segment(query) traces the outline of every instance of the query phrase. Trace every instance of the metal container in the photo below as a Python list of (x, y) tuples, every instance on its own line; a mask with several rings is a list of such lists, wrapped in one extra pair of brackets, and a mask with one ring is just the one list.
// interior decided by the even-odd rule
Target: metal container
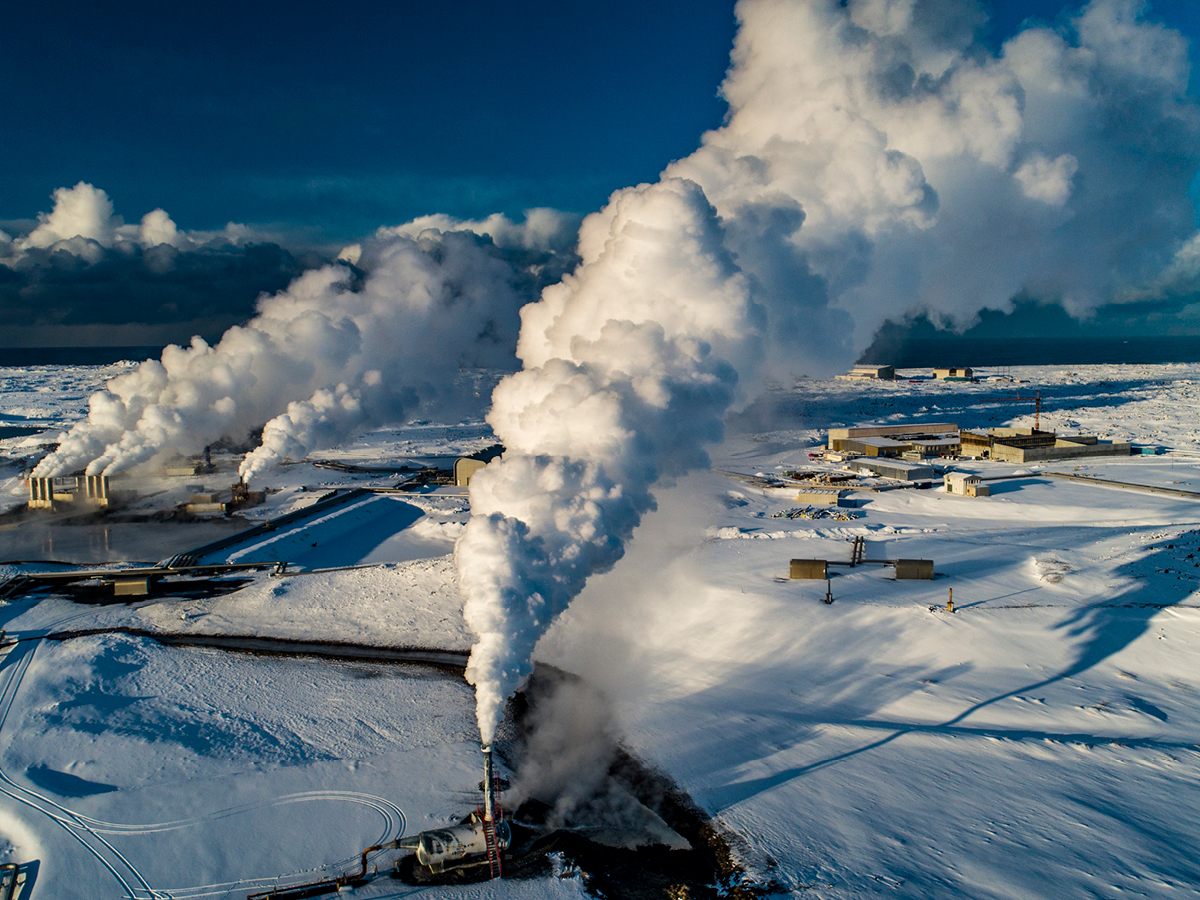
[(934, 576), (934, 561), (923, 559), (897, 559), (895, 563), (895, 579), (900, 580), (932, 580)]
[(827, 561), (816, 559), (791, 559), (790, 564), (790, 579), (808, 579), (827, 580)]

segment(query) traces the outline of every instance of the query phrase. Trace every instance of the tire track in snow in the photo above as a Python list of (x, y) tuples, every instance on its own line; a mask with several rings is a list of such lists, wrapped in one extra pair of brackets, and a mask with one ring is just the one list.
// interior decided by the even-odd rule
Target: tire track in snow
[[(42, 813), (57, 823), (80, 843), (107, 868), (126, 891), (127, 896), (138, 900), (139, 893), (104, 854), (85, 839), (82, 832), (86, 832), (111, 852), (126, 870), (131, 879), (142, 885), (141, 892), (148, 900), (174, 900), (170, 894), (154, 890), (140, 872), (112, 845), (80, 820), (73, 811), (61, 806), (46, 796), (17, 784), (0, 767), (0, 781), (12, 788), (0, 786), (0, 792), (25, 805)], [(6, 722), (23, 679), (39, 646), (35, 645), (15, 663), (8, 666), (10, 673), (0, 693), (0, 732)], [(59, 810), (63, 815), (53, 812), (52, 808)]]
[[(313, 791), (290, 794), (261, 803), (246, 804), (187, 819), (163, 823), (135, 824), (107, 822), (81, 814), (62, 806), (46, 796), (17, 784), (0, 767), (0, 779), (13, 790), (0, 785), (0, 792), (42, 813), (56, 822), (89, 850), (112, 874), (133, 900), (181, 900), (226, 894), (234, 888), (278, 883), (280, 877), (290, 878), (339, 867), (353, 861), (356, 855), (319, 868), (268, 878), (256, 878), (216, 885), (207, 885), (164, 890), (153, 889), (141, 874), (102, 834), (120, 834), (133, 836), (177, 830), (245, 813), (298, 803), (324, 800), (348, 802), (365, 806), (379, 813), (383, 821), (383, 830), (374, 843), (378, 844), (403, 835), (408, 824), (401, 808), (387, 799), (361, 792), (347, 791)], [(31, 640), (36, 642), (16, 663), (9, 666), (10, 674), (0, 690), (0, 731), (4, 726), (22, 681), (42, 640), (60, 640), (106, 633), (131, 633), (128, 629), (91, 629), (77, 633), (45, 634)], [(111, 852), (128, 871), (131, 879), (142, 884), (141, 890), (131, 887), (129, 882), (105, 856), (84, 838), (81, 832), (86, 832)], [(19, 638), (16, 646), (32, 639)], [(156, 639), (160, 636), (147, 633), (143, 636)], [(344, 658), (344, 652), (336, 655)]]

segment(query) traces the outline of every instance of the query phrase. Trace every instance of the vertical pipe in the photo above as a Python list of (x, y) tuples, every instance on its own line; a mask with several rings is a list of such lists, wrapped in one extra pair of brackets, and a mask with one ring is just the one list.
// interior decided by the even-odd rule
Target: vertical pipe
[(485, 821), (490, 822), (494, 821), (494, 783), (493, 770), (492, 749), (490, 745), (480, 745), (484, 756), (484, 815)]

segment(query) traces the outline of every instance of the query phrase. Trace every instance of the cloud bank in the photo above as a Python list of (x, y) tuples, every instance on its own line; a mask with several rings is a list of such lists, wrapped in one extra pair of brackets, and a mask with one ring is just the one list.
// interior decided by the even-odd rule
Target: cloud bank
[(279, 244), (279, 237), (232, 223), (219, 231), (182, 231), (162, 208), (150, 211), (136, 224), (125, 224), (104, 191), (82, 181), (71, 188), (56, 189), (51, 213), (41, 213), (28, 233), (14, 237), (0, 231), (0, 313), (10, 325), (9, 342), (75, 340), (90, 344), (106, 335), (143, 331), (150, 335), (192, 329), (219, 334), (232, 323), (252, 317), (257, 296), (279, 291), (306, 270), (327, 261), (312, 253), (295, 254)]

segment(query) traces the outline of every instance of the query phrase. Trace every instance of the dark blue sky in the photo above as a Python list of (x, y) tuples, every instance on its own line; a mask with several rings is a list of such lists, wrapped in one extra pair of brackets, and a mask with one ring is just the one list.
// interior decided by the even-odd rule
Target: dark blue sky
[[(160, 205), (185, 229), (218, 227), (229, 221), (276, 223), (334, 241), (356, 237), (380, 225), (438, 211), (464, 216), (544, 205), (582, 212), (594, 209), (616, 188), (655, 178), (666, 162), (693, 151), (703, 130), (720, 124), (725, 107), (716, 95), (735, 30), (731, 0), (617, 0), (603, 4), (398, 0), (349, 4), (209, 2), (13, 5), (0, 32), (0, 80), (4, 84), (9, 127), (0, 146), (0, 219), (28, 218), (49, 207), (53, 188), (86, 180), (106, 190), (129, 221)], [(989, 39), (997, 44), (1030, 16), (1050, 22), (1065, 6), (1053, 0), (1006, 0), (994, 4)], [(1200, 34), (1200, 3), (1158, 0), (1151, 12), (1194, 38)]]

